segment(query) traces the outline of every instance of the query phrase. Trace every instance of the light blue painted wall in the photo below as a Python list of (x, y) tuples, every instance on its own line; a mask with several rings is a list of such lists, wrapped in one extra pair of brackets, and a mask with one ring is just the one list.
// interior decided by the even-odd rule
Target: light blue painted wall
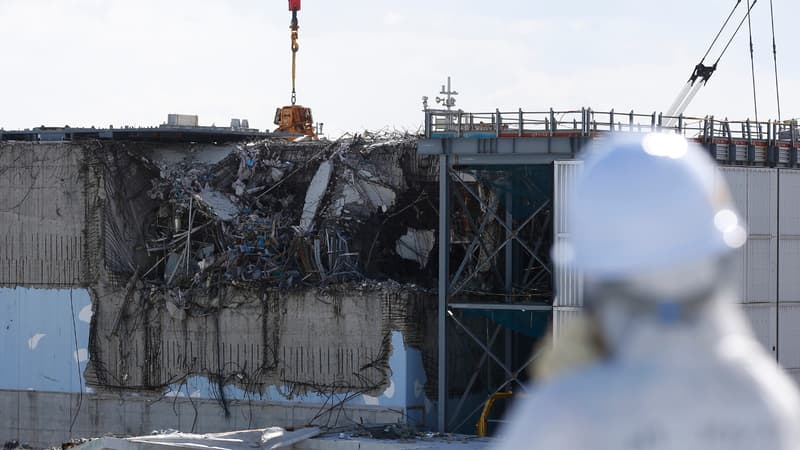
[(87, 291), (80, 289), (67, 290), (15, 288), (0, 288), (0, 351), (6, 366), (0, 370), (0, 389), (69, 392), (87, 391), (83, 378), (83, 374), (88, 360), (89, 325), (91, 318), (91, 302)]

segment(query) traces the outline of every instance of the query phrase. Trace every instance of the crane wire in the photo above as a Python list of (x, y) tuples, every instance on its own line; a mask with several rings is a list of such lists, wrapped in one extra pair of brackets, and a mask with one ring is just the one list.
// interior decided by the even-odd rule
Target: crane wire
[(749, 38), (749, 47), (751, 67), (752, 84), (753, 92), (753, 96), (755, 119), (756, 123), (758, 123), (758, 115), (757, 98), (756, 81), (754, 67), (754, 48), (753, 44), (750, 8), (750, 0), (747, 0), (748, 7), (747, 18)]
[(756, 4), (758, 0), (754, 0), (751, 5), (748, 0), (749, 8), (748, 6), (747, 15), (743, 17), (736, 29), (729, 39), (722, 51), (713, 65), (717, 65), (730, 46), (733, 40), (740, 30), (744, 23), (749, 17), (750, 12)]
[(773, 0), (770, 0), (770, 16), (771, 20), (772, 40), (773, 60), (774, 64), (775, 86), (776, 91), (777, 111), (777, 118), (779, 122), (781, 119), (780, 95), (779, 84), (778, 72), (777, 57), (777, 51), (775, 34), (774, 15), (773, 4)]
[(714, 46), (724, 30), (738, 7), (742, 0), (737, 0), (737, 2), (731, 11), (720, 29), (700, 61), (701, 65), (705, 60), (705, 59), (711, 51)]

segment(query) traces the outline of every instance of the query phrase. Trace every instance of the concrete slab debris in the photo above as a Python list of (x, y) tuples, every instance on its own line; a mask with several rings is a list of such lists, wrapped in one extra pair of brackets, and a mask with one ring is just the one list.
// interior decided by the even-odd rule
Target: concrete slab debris
[(196, 198), (207, 205), (210, 209), (212, 213), (216, 215), (221, 220), (227, 222), (233, 219), (239, 212), (239, 208), (225, 195), (219, 192), (213, 190), (206, 187), (201, 192), (196, 194)]
[[(382, 438), (369, 437), (369, 427), (364, 427), (360, 433), (336, 432), (323, 433), (318, 427), (305, 428), (289, 431), (275, 426), (270, 428), (229, 432), (225, 433), (195, 434), (172, 432), (126, 438), (105, 437), (94, 439), (73, 447), (76, 450), (168, 450), (178, 448), (208, 450), (275, 450), (279, 449), (294, 450), (481, 450), (489, 448), (491, 439), (449, 434), (415, 432), (401, 438), (388, 432), (389, 436)], [(390, 424), (379, 427), (390, 431), (398, 426)]]
[(166, 450), (178, 448), (189, 449), (222, 450), (250, 450), (257, 449), (262, 450), (293, 449), (295, 444), (321, 434), (321, 429), (314, 427), (290, 431), (277, 427), (270, 428), (219, 433), (198, 434), (184, 433), (175, 431), (164, 433), (156, 433), (152, 435), (122, 438), (105, 437), (89, 441), (72, 448), (83, 450)]
[(397, 242), (395, 250), (400, 257), (409, 260), (416, 261), (422, 269), (427, 265), (430, 253), (434, 246), (436, 237), (434, 230), (416, 230), (409, 227), (407, 231)]
[(321, 163), (310, 184), (306, 193), (305, 202), (302, 212), (300, 223), (300, 230), (305, 233), (311, 231), (318, 211), (330, 181), (333, 165), (329, 159)]

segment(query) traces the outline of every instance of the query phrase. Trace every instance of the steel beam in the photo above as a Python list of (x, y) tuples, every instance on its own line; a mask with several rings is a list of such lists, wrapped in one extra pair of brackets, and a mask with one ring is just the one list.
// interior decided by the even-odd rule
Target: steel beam
[[(481, 369), (488, 358), (488, 354), (484, 352), (473, 373), (452, 415), (450, 423), (451, 425), (453, 423), (453, 419), (457, 417), (460, 412), (464, 402), (468, 396), (470, 391), (480, 374)], [(502, 325), (497, 325), (493, 334), (488, 341), (490, 346), (493, 345), (501, 329), (503, 328)]]
[(542, 303), (451, 303), (447, 306), (451, 309), (467, 309), (490, 310), (500, 310), (529, 311), (551, 311), (553, 306)]
[(439, 159), (439, 229), (438, 306), (437, 314), (438, 328), (438, 396), (437, 415), (438, 428), (440, 432), (446, 432), (446, 417), (447, 385), (446, 356), (447, 358), (446, 318), (448, 294), (450, 235), (450, 207), (449, 156), (441, 155)]
[[(449, 317), (479, 346), (487, 353), (489, 357), (497, 363), (509, 377), (515, 377), (515, 375), (507, 365), (502, 361), (476, 336), (462, 323), (456, 318), (452, 311), (448, 311)], [(520, 383), (519, 383), (523, 390), (527, 392), (527, 389)]]

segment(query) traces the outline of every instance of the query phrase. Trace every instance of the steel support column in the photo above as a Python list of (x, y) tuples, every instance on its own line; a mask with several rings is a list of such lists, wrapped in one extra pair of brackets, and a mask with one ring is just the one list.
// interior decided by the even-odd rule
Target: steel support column
[(441, 155), (439, 159), (439, 261), (438, 272), (439, 276), (438, 285), (438, 350), (438, 396), (437, 415), (438, 431), (446, 432), (447, 373), (446, 368), (447, 347), (446, 330), (446, 319), (448, 296), (450, 232), (450, 193), (449, 170), (450, 161), (448, 155)]

